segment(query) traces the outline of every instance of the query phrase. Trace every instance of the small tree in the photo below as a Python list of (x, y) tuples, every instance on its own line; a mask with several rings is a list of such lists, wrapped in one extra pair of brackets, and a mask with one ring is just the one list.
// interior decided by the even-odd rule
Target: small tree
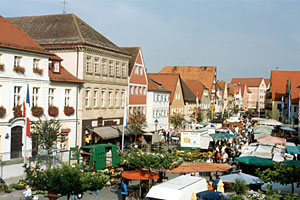
[(130, 117), (128, 129), (129, 133), (135, 136), (135, 142), (136, 144), (137, 135), (141, 133), (143, 128), (144, 129), (147, 125), (146, 126), (146, 121), (144, 115), (139, 111), (135, 112), (134, 113), (131, 117)]
[(265, 182), (278, 182), (281, 184), (292, 184), (292, 193), (294, 193), (294, 184), (292, 183), (300, 183), (300, 167), (295, 167), (284, 165), (280, 163), (275, 163), (274, 168), (274, 170), (268, 169), (264, 171), (262, 171), (258, 169), (257, 172), (257, 173), (261, 179)]
[(183, 122), (184, 120), (184, 116), (182, 114), (176, 113), (175, 114), (171, 116), (171, 123), (173, 124), (174, 128), (174, 129), (182, 127)]
[(239, 112), (239, 109), (238, 105), (236, 105), (233, 110), (233, 113), (236, 114)]
[(33, 143), (38, 150), (39, 147), (48, 151), (48, 165), (49, 169), (51, 167), (50, 156), (51, 148), (55, 145), (59, 135), (59, 131), (61, 127), (61, 125), (59, 121), (54, 119), (48, 120), (49, 119), (43, 120), (39, 119), (37, 122), (33, 122), (31, 126), (31, 131)]

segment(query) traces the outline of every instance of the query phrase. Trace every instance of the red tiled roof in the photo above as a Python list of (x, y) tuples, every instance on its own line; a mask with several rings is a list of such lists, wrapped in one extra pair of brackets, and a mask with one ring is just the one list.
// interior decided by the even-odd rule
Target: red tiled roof
[(62, 61), (63, 61), (63, 59), (55, 54), (55, 55), (50, 58), (49, 59), (49, 60)]
[(170, 92), (170, 91), (163, 87), (162, 88), (162, 84), (154, 80), (149, 76), (148, 77), (148, 91), (155, 91), (166, 92)]
[(205, 87), (200, 81), (196, 80), (194, 80), (184, 79), (185, 82), (190, 89), (199, 100), (201, 100), (203, 92), (205, 88)]
[(261, 83), (263, 79), (264, 78), (233, 78), (231, 82), (232, 83), (234, 83), (239, 84), (237, 83), (243, 84), (247, 84), (248, 87), (259, 87), (259, 86)]
[(264, 79), (266, 86), (266, 88), (269, 84), (270, 83), (270, 79)]
[(281, 97), (285, 95), (286, 91), (286, 87), (287, 81), (289, 78), (291, 81), (291, 99), (293, 104), (295, 104), (298, 102), (299, 94), (299, 89), (296, 88), (300, 85), (300, 71), (271, 71), (272, 94), (272, 100), (275, 101), (281, 101)]
[(179, 73), (181, 77), (181, 78), (186, 79), (193, 80), (197, 80), (201, 82), (205, 87), (209, 89), (210, 93), (212, 88), (216, 73), (216, 66), (166, 66), (159, 72), (162, 73)]
[(57, 82), (64, 82), (75, 83), (82, 84), (83, 82), (83, 81), (79, 79), (74, 76), (63, 67), (61, 65), (61, 69), (60, 73), (55, 73), (50, 70), (49, 71), (49, 75), (50, 81)]
[(149, 77), (157, 82), (161, 83), (163, 87), (164, 87), (170, 91), (170, 102), (169, 100), (170, 104), (173, 100), (174, 93), (177, 85), (178, 80), (180, 77), (180, 75), (175, 73), (148, 73), (148, 77)]
[(0, 17), (0, 47), (4, 47), (14, 49), (27, 51), (40, 53), (45, 54), (51, 55), (53, 54), (44, 49), (38, 44), (26, 33), (20, 28), (16, 25), (12, 24), (6, 19), (1, 16)]

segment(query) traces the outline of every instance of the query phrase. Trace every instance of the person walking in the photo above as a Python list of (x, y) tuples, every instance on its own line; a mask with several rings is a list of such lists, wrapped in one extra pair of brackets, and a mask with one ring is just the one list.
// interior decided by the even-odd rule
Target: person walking
[(129, 193), (128, 190), (128, 180), (125, 179), (122, 183), (121, 186), (121, 192), (122, 200), (125, 200)]
[(32, 200), (32, 192), (30, 187), (28, 186), (30, 185), (26, 185), (25, 190), (23, 193), (25, 200)]

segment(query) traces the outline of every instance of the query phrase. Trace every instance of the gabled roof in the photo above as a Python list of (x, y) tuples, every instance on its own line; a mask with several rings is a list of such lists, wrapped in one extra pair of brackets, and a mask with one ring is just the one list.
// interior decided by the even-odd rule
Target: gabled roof
[(266, 88), (269, 84), (270, 83), (270, 79), (264, 79), (266, 86)]
[(239, 83), (241, 84), (245, 84), (249, 87), (259, 87), (263, 79), (264, 78), (233, 78), (231, 82), (231, 83), (235, 84), (233, 83), (237, 84)]
[(184, 102), (194, 102), (195, 104), (196, 100), (196, 96), (194, 94), (185, 82), (185, 81), (181, 79), (181, 86), (183, 94)]
[(162, 84), (154, 80), (150, 77), (148, 75), (148, 91), (153, 91), (166, 92), (170, 92), (170, 91), (162, 86)]
[(179, 80), (180, 76), (179, 74), (171, 73), (148, 73), (148, 77), (149, 77), (157, 82), (161, 83), (163, 87), (169, 90), (170, 92), (170, 102), (169, 100), (170, 104), (173, 100), (174, 95), (178, 80)]
[(61, 65), (60, 72), (61, 73), (55, 73), (50, 70), (49, 71), (49, 75), (50, 81), (55, 82), (65, 82), (72, 83), (83, 84), (83, 81), (74, 76), (63, 67)]
[(0, 17), (0, 47), (3, 47), (13, 49), (21, 50), (39, 53), (50, 55), (52, 55), (53, 54), (44, 49), (38, 44), (25, 32), (17, 26), (11, 23), (6, 19), (1, 16)]
[(208, 89), (200, 82), (201, 81), (195, 80), (184, 79), (184, 81), (190, 89), (199, 100), (201, 100), (204, 89)]
[(275, 101), (281, 101), (282, 96), (284, 96), (286, 92), (286, 88), (287, 80), (291, 79), (291, 99), (293, 104), (295, 104), (298, 102), (299, 94), (299, 89), (296, 88), (300, 85), (300, 71), (271, 71), (272, 94), (272, 100)]
[(131, 55), (131, 59), (129, 61), (128, 71), (128, 75), (130, 75), (132, 71), (132, 70), (135, 65), (140, 49), (140, 47), (121, 47), (121, 49), (122, 49), (126, 52)]
[(109, 40), (86, 23), (74, 14), (57, 14), (55, 15), (29, 16), (23, 17), (17, 17), (7, 18), (10, 22), (17, 25), (30, 35), (33, 39), (41, 45), (49, 45), (80, 44), (84, 44), (102, 48), (114, 51), (121, 53), (124, 53), (123, 50)]
[(186, 79), (197, 80), (201, 82), (205, 87), (209, 89), (210, 93), (211, 92), (213, 84), (216, 74), (216, 66), (166, 66), (159, 72), (162, 73), (179, 73), (182, 79)]

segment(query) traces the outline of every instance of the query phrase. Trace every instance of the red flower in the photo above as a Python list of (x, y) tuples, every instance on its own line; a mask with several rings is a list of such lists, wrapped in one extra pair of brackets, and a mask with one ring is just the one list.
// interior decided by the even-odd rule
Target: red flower
[(42, 107), (34, 106), (31, 108), (32, 114), (33, 116), (37, 117), (41, 117), (44, 113), (44, 111)]
[(14, 118), (22, 117), (22, 112), (21, 108), (22, 106), (20, 105), (16, 105), (13, 109)]
[(0, 118), (4, 117), (4, 116), (6, 113), (6, 109), (2, 106), (0, 106)]
[(34, 67), (33, 70), (34, 73), (37, 73), (41, 75), (43, 74), (43, 69), (37, 68), (39, 67)]
[(14, 66), (13, 70), (18, 73), (20, 73), (24, 74), (25, 72), (25, 68), (18, 65), (19, 66)]
[(49, 106), (48, 111), (49, 116), (56, 117), (58, 115), (59, 111), (57, 107), (53, 106)]
[(64, 109), (64, 111), (65, 115), (69, 116), (73, 115), (75, 111), (73, 107), (69, 106), (65, 106)]

